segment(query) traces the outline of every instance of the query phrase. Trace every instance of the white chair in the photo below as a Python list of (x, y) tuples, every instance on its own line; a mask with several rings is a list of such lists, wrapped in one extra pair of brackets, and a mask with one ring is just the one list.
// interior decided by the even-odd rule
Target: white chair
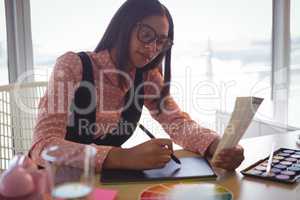
[(33, 83), (13, 84), (0, 86), (0, 171), (5, 169), (8, 167), (9, 161), (15, 154), (20, 153), (27, 153), (31, 145), (32, 139), (32, 135), (37, 113), (38, 104), (41, 97), (43, 96), (47, 86), (47, 82), (31, 82)]

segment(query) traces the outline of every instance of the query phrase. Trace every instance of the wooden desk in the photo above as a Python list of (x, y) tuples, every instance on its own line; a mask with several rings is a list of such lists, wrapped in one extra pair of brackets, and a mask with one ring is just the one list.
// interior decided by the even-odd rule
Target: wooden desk
[[(300, 184), (289, 185), (285, 184), (245, 177), (238, 172), (257, 161), (268, 156), (271, 145), (274, 140), (276, 143), (276, 149), (282, 147), (297, 149), (300, 149), (300, 147), (296, 145), (296, 138), (300, 131), (283, 134), (275, 135), (246, 139), (242, 140), (241, 143), (245, 150), (245, 160), (239, 168), (234, 172), (224, 172), (218, 171), (219, 176), (217, 181), (206, 181), (212, 183), (216, 183), (226, 187), (234, 193), (234, 200), (300, 200)], [(97, 185), (106, 188), (114, 189), (119, 191), (118, 200), (137, 200), (141, 191), (148, 186), (159, 183), (179, 182), (181, 181), (160, 181), (158, 182), (145, 182), (125, 184), (108, 185), (104, 185), (100, 183)], [(176, 155), (180, 157), (195, 155), (186, 151), (181, 150), (176, 152)], [(193, 180), (192, 183), (198, 183), (201, 181)]]

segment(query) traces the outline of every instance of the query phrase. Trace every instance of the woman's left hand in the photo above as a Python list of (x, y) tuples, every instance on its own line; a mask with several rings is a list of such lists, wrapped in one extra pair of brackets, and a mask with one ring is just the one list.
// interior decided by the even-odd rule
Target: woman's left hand
[(212, 163), (212, 165), (216, 167), (221, 168), (228, 170), (234, 170), (241, 164), (244, 159), (244, 151), (242, 146), (238, 145), (232, 148), (224, 149), (218, 153), (217, 157), (216, 158)]

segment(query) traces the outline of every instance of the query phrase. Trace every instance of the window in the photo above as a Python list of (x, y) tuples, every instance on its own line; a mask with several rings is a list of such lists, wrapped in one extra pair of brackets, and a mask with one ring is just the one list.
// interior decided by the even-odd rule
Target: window
[(0, 85), (4, 85), (9, 83), (8, 73), (7, 58), (7, 43), (6, 32), (5, 13), (5, 8), (4, 1), (0, 1)]
[(203, 0), (192, 0), (184, 1), (162, 0), (173, 15), (175, 27), (175, 33), (173, 65), (174, 95), (180, 105), (198, 121), (203, 123), (208, 127), (214, 128), (215, 122), (215, 113), (217, 109), (224, 112), (231, 112), (233, 108), (236, 96), (257, 96), (264, 97), (265, 100), (257, 116), (261, 118), (272, 118), (270, 107), (271, 44), (272, 28), (272, 1), (246, 0), (241, 1), (231, 0), (224, 1), (214, 0), (209, 1)]
[(122, 0), (103, 1), (95, 0), (88, 1), (90, 2), (66, 0), (62, 1), (58, 0), (47, 1), (43, 2), (38, 0), (31, 0), (31, 9), (33, 48), (34, 54), (35, 79), (44, 81), (48, 80), (54, 64), (57, 57), (68, 51), (93, 51), (100, 40), (113, 14), (124, 1)]
[(299, 110), (300, 94), (300, 24), (300, 2), (296, 0), (292, 0), (291, 3), (291, 58), (290, 81), (289, 104), (289, 124), (293, 126), (300, 126), (299, 120), (300, 108)]
[[(261, 1), (257, 0), (245, 0), (241, 1), (231, 0), (224, 1), (214, 0), (191, 0), (185, 1), (161, 0), (169, 9), (174, 19), (175, 27), (175, 36), (172, 65), (172, 94), (181, 108), (206, 127), (215, 128), (215, 114), (217, 110), (232, 112), (236, 96), (261, 96), (265, 98), (264, 104), (260, 110), (262, 117), (271, 118), (264, 110), (268, 110), (268, 101), (270, 97), (270, 89), (272, 10), (272, 0)], [(92, 0), (88, 3), (79, 1), (77, 2), (69, 0), (62, 1), (56, 0), (43, 2), (38, 0), (31, 0), (31, 9), (35, 72), (37, 80), (47, 80), (57, 57), (67, 51), (93, 50), (99, 41), (113, 14), (124, 1), (123, 0), (105, 1)]]

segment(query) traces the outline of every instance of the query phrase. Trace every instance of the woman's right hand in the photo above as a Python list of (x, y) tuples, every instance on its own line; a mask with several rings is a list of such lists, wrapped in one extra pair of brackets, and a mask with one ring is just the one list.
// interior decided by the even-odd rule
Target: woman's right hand
[(104, 168), (112, 168), (125, 169), (140, 170), (160, 168), (164, 167), (170, 160), (173, 152), (172, 141), (169, 139), (153, 139), (148, 141), (128, 149), (114, 148), (110, 151), (104, 163)]

